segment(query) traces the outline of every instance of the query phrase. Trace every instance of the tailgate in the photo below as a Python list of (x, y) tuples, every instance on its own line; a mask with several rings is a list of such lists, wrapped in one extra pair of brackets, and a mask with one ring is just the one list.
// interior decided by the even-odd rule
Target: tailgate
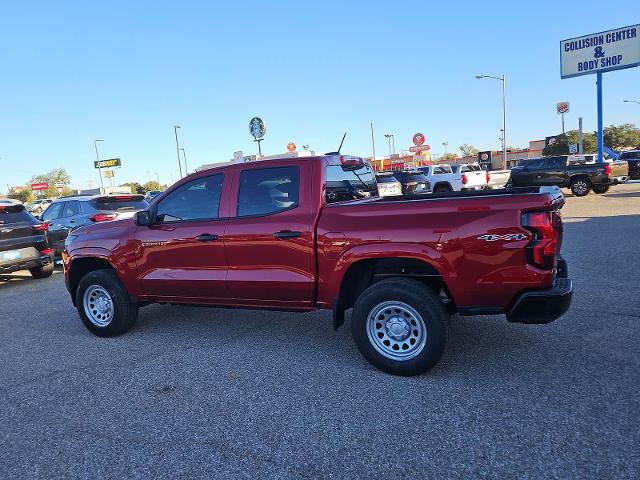
[(611, 169), (611, 177), (619, 177), (628, 176), (628, 170), (629, 172), (628, 163), (624, 160), (617, 160), (610, 163)]
[(485, 171), (469, 171), (464, 173), (468, 179), (467, 185), (463, 185), (466, 187), (481, 186), (486, 185), (486, 175)]

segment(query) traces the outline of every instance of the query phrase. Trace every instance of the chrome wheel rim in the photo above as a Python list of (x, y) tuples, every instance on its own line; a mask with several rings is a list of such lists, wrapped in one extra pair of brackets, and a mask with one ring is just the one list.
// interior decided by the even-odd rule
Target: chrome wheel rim
[(371, 311), (367, 320), (367, 333), (369, 341), (376, 351), (385, 357), (397, 361), (404, 361), (415, 357), (422, 352), (426, 344), (427, 336), (426, 326), (420, 314), (410, 305), (397, 301), (386, 301), (375, 306)]
[(83, 305), (85, 313), (91, 323), (98, 327), (104, 327), (108, 325), (113, 318), (114, 312), (114, 306), (112, 298), (105, 288), (99, 285), (92, 285), (85, 290), (83, 298)]
[(574, 184), (574, 188), (577, 194), (583, 194), (586, 192), (587, 188), (586, 182), (582, 181), (579, 181)]

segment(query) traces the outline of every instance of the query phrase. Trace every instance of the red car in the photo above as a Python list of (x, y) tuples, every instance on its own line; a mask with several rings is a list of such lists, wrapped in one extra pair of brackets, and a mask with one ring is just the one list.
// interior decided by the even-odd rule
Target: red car
[(161, 194), (148, 209), (138, 212), (134, 218), (83, 227), (69, 235), (63, 255), (67, 288), (85, 326), (97, 336), (109, 337), (122, 334), (135, 324), (139, 307), (152, 302), (302, 311), (332, 309), (335, 329), (344, 322), (345, 311), (352, 309), (351, 328), (355, 343), (365, 358), (378, 368), (394, 374), (415, 375), (430, 369), (440, 358), (446, 343), (448, 315), (457, 312), (462, 315), (506, 314), (510, 322), (547, 323), (561, 316), (569, 307), (573, 288), (564, 261), (559, 259), (563, 228), (559, 212), (565, 201), (558, 187), (537, 187), (495, 191), (442, 193), (420, 198), (402, 196), (378, 198), (374, 171), (360, 158), (331, 154), (324, 156), (227, 164), (190, 175)]

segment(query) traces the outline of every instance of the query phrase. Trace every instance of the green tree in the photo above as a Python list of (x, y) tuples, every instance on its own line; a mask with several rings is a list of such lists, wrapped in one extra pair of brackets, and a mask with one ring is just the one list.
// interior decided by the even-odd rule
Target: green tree
[(127, 186), (131, 187), (132, 191), (132, 193), (138, 194), (142, 194), (146, 193), (144, 186), (137, 182), (128, 182), (120, 185), (121, 186)]
[(476, 156), (479, 152), (479, 150), (475, 147), (471, 145), (467, 144), (464, 144), (459, 147), (459, 149), (463, 157), (470, 156)]
[(29, 189), (24, 189), (26, 190), (21, 190), (20, 192), (8, 195), (9, 198), (16, 199), (20, 201), (25, 204), (34, 201), (36, 198), (35, 194)]
[(145, 191), (145, 192), (150, 191), (157, 190), (161, 191), (165, 189), (156, 181), (148, 181), (142, 186)]
[(458, 157), (455, 153), (448, 153), (443, 155), (440, 158), (440, 160), (447, 160), (459, 158)]
[[(560, 155), (569, 155), (569, 144), (579, 144), (578, 138), (579, 136), (578, 130), (571, 130), (566, 132), (566, 134), (558, 136), (556, 143), (546, 146), (543, 151), (543, 156)], [(597, 139), (595, 134), (587, 133), (583, 133), (583, 149), (584, 153), (594, 153), (597, 149)]]
[(605, 127), (603, 133), (604, 144), (613, 149), (618, 149), (628, 147), (635, 147), (640, 145), (640, 129), (633, 124), (627, 123), (618, 126), (610, 125), (609, 127)]
[(66, 186), (70, 185), (71, 181), (70, 177), (66, 170), (62, 168), (57, 168), (59, 169), (54, 169), (46, 173), (33, 176), (30, 181), (30, 183), (35, 183), (46, 182), (50, 184), (55, 184), (57, 183)]

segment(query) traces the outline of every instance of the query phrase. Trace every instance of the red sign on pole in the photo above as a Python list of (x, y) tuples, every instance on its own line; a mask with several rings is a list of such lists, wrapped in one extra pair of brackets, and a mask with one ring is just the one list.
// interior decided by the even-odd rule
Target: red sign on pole
[(296, 151), (297, 147), (295, 143), (293, 142), (289, 142), (287, 146), (287, 150), (290, 152), (292, 152)]
[(42, 183), (37, 183), (31, 184), (31, 190), (34, 191), (41, 191), (46, 190), (49, 188), (49, 184), (45, 182), (40, 182)]
[(424, 134), (423, 134), (419, 132), (415, 134), (414, 133), (413, 140), (414, 145), (419, 146), (423, 145), (426, 139), (424, 135)]
[(430, 150), (430, 145), (421, 145), (417, 146), (414, 146), (409, 148), (409, 151), (412, 152), (417, 153), (422, 151), (426, 151)]

